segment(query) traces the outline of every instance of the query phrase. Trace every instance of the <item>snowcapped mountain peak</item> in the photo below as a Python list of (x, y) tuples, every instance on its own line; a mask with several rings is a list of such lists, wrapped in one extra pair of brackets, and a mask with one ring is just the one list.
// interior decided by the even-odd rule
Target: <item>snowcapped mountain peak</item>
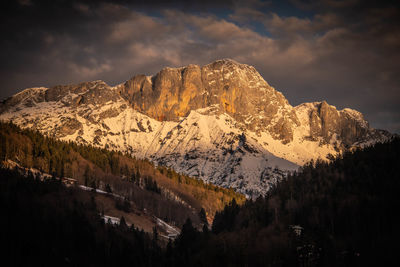
[(222, 59), (203, 66), (191, 65), (179, 68), (165, 68), (153, 76), (136, 75), (122, 84), (111, 87), (101, 80), (68, 85), (60, 85), (49, 88), (29, 88), (0, 103), (0, 119), (11, 121), (23, 127), (33, 128), (54, 137), (126, 152), (140, 158), (148, 158), (157, 164), (165, 165), (187, 174), (221, 186), (231, 187), (250, 196), (264, 194), (274, 183), (288, 172), (294, 170), (311, 159), (325, 158), (356, 146), (362, 146), (389, 139), (391, 135), (387, 132), (370, 128), (360, 112), (348, 108), (339, 110), (324, 101), (301, 104), (293, 108), (284, 96), (267, 83), (254, 67), (228, 59)]
[[(292, 108), (285, 97), (269, 85), (253, 67), (230, 60), (217, 60), (205, 66), (191, 65), (180, 68), (165, 68), (150, 79), (143, 75), (137, 75), (127, 81), (120, 91), (121, 96), (130, 103), (133, 108), (157, 120), (177, 121), (181, 117), (187, 116), (193, 110), (204, 108), (214, 105), (218, 105), (220, 110), (232, 116), (235, 120), (245, 123), (248, 128), (257, 131), (269, 131), (277, 138), (289, 143), (292, 139), (292, 130), (288, 125), (288, 121), (297, 125), (298, 121)], [(283, 115), (287, 120), (279, 120)]]

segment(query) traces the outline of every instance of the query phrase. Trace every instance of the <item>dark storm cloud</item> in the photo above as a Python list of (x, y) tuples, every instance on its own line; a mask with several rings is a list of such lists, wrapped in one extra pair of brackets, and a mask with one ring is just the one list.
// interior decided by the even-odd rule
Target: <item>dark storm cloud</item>
[(274, 66), (261, 61), (252, 63), (263, 73), (265, 78), (282, 90), (293, 105), (301, 102), (325, 99), (340, 108), (351, 107), (361, 110), (374, 127), (380, 127), (399, 132), (400, 66), (400, 36), (399, 21), (400, 15), (399, 8), (392, 2), (388, 1), (383, 4), (376, 1), (329, 1), (293, 1), (299, 8), (316, 11), (313, 16), (305, 17), (283, 17), (273, 12), (263, 13), (253, 9), (239, 9), (232, 15), (232, 19), (242, 21), (252, 19), (263, 23), (270, 33), (272, 38), (283, 51), (297, 50), (304, 60), (296, 60), (292, 55), (289, 62), (280, 61)]
[(201, 5), (191, 1), (175, 1), (166, 5), (164, 1), (47, 1), (22, 0), (9, 2), (2, 8), (0, 50), (2, 87), (1, 98), (27, 87), (102, 79), (111, 84), (119, 83), (138, 73), (153, 74), (165, 66), (180, 66), (188, 64), (206, 64), (213, 60), (227, 57), (255, 66), (269, 83), (285, 94), (293, 105), (308, 101), (317, 101), (325, 99), (339, 108), (352, 107), (364, 113), (373, 126), (400, 132), (400, 114), (398, 106), (399, 92), (400, 48), (399, 7), (389, 2), (383, 6), (372, 1), (346, 1), (328, 0), (320, 2), (292, 1), (290, 16), (281, 16), (282, 2), (272, 1), (203, 1)]

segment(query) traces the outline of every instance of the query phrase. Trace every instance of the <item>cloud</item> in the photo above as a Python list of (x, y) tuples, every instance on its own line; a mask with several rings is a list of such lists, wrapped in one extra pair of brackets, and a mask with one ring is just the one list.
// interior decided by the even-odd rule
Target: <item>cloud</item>
[(33, 4), (31, 0), (18, 0), (18, 3), (22, 6), (29, 6), (33, 5)]
[(90, 78), (91, 77), (95, 77), (102, 73), (107, 72), (111, 70), (111, 66), (110, 65), (105, 63), (101, 63), (99, 64), (96, 59), (91, 59), (91, 66), (86, 66), (78, 64), (71, 62), (68, 63), (67, 66), (70, 70), (71, 71), (77, 75), (86, 77)]
[[(308, 10), (311, 9), (335, 9), (352, 8), (358, 5), (363, 1), (361, 0), (322, 0), (318, 1), (306, 0), (292, 0), (291, 2), (299, 8)], [(365, 1), (363, 2), (367, 2), (369, 1)]]
[[(302, 2), (296, 2), (296, 6), (316, 10), (311, 16), (283, 16), (272, 10), (273, 4), (254, 1), (250, 5), (238, 2), (222, 1), (216, 7), (229, 6), (230, 14), (222, 16), (213, 13), (182, 8), (162, 8), (151, 11), (116, 2), (96, 3), (75, 1), (61, 12), (58, 7), (52, 7), (52, 13), (45, 17), (49, 9), (34, 15), (36, 20), (31, 17), (16, 16), (15, 31), (6, 30), (0, 43), (0, 59), (3, 64), (0, 69), (3, 85), (2, 98), (25, 87), (51, 85), (101, 79), (111, 84), (118, 84), (137, 74), (154, 74), (165, 66), (181, 66), (189, 64), (205, 64), (220, 58), (232, 58), (240, 62), (255, 66), (265, 79), (285, 95), (293, 105), (308, 101), (326, 100), (339, 108), (350, 107), (358, 109), (369, 119), (373, 127), (381, 127), (400, 132), (400, 112), (398, 106), (400, 78), (400, 36), (396, 21), (399, 16), (399, 10), (392, 6), (373, 6), (359, 10), (359, 14), (333, 11), (348, 9), (343, 1), (327, 1), (323, 3), (328, 9), (322, 13), (320, 4), (316, 6)], [(12, 21), (3, 18), (2, 29), (6, 29)], [(354, 1), (349, 3), (356, 7), (360, 2)], [(263, 27), (262, 32), (254, 23)], [(207, 5), (213, 6), (210, 0)]]
[(112, 27), (111, 32), (109, 38), (105, 41), (116, 42), (120, 42), (133, 41), (139, 39), (143, 41), (155, 39), (158, 36), (162, 35), (165, 31), (165, 27), (154, 18), (136, 12), (132, 12), (132, 14), (125, 20), (121, 21), (117, 23)]
[(89, 15), (90, 13), (90, 9), (89, 5), (88, 5), (84, 3), (74, 3), (73, 6), (75, 9), (82, 13), (86, 15)]

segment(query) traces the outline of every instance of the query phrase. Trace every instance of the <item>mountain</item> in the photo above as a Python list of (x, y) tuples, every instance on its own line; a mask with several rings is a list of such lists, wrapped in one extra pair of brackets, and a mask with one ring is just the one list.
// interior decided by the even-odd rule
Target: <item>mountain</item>
[(306, 103), (293, 107), (283, 95), (268, 84), (253, 67), (225, 58), (203, 66), (191, 65), (180, 68), (165, 68), (153, 76), (137, 75), (117, 86), (110, 86), (102, 81), (86, 82), (74, 85), (61, 85), (48, 88), (29, 88), (5, 100), (0, 106), (0, 119), (12, 122), (22, 127), (32, 128), (65, 141), (73, 141), (125, 152), (139, 158), (148, 158), (157, 164), (165, 165), (186, 174), (220, 186), (231, 187), (249, 196), (263, 194), (282, 177), (312, 159), (325, 158), (349, 149), (386, 140), (392, 135), (388, 132), (371, 128), (360, 112), (347, 108), (340, 111), (325, 102)]

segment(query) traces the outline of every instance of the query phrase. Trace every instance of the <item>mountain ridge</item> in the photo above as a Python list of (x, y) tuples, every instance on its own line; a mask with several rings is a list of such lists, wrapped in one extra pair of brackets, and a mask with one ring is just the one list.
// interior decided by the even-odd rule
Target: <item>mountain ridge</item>
[(46, 88), (27, 89), (4, 101), (0, 106), (0, 119), (12, 121), (22, 127), (30, 127), (57, 138), (123, 151), (138, 157), (150, 158), (154, 162), (222, 186), (232, 186), (237, 190), (249, 196), (263, 194), (284, 175), (312, 159), (325, 158), (352, 148), (386, 140), (392, 135), (388, 132), (371, 128), (360, 112), (350, 109), (338, 110), (325, 101), (301, 104), (293, 107), (283, 95), (268, 84), (254, 67), (224, 58), (203, 66), (193, 65), (177, 68), (164, 68), (154, 76), (136, 75), (124, 83), (112, 87), (101, 81), (97, 81)]

